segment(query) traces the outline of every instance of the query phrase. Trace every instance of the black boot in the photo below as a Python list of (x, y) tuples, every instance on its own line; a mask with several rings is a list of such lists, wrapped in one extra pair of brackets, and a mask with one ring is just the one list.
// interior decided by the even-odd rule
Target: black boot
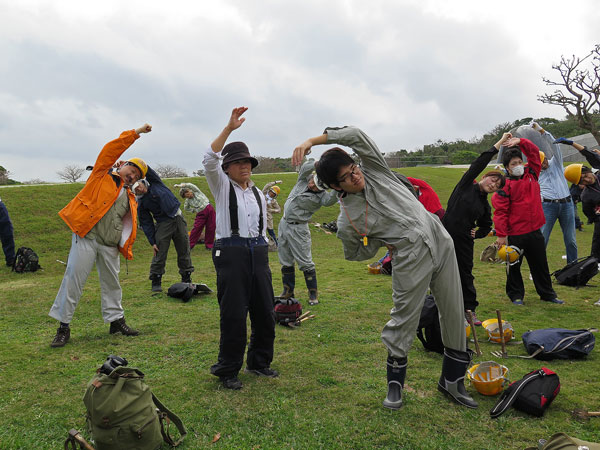
[(295, 270), (294, 266), (282, 266), (281, 270), (282, 274), (283, 291), (279, 298), (285, 299), (294, 297), (295, 279)]
[(311, 306), (319, 303), (318, 297), (316, 271), (317, 270), (313, 269), (312, 270), (304, 271), (305, 282), (309, 292), (309, 303)]
[(191, 271), (188, 271), (181, 274), (181, 282), (184, 283), (191, 283)]
[(402, 391), (406, 374), (407, 362), (407, 358), (394, 358), (388, 355), (387, 362), (387, 372), (388, 390), (387, 395), (383, 403), (384, 407), (395, 410), (400, 408), (402, 405)]
[(471, 353), (460, 351), (448, 348), (445, 348), (442, 369), (442, 373), (438, 385), (438, 390), (450, 397), (459, 404), (471, 408), (477, 408), (478, 404), (473, 399), (465, 390), (464, 381), (465, 374), (471, 360)]
[(162, 275), (156, 274), (151, 274), (149, 278), (152, 282), (152, 286), (151, 288), (152, 292), (162, 292), (161, 281)]
[(110, 327), (109, 332), (111, 334), (119, 333), (119, 331), (122, 335), (129, 336), (135, 336), (139, 335), (139, 331), (131, 328), (126, 323), (124, 317), (116, 320), (110, 323)]

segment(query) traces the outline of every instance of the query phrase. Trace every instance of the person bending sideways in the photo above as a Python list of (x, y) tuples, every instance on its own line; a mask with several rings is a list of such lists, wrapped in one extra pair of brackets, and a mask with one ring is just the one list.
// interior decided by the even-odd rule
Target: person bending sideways
[(122, 292), (119, 280), (120, 261), (119, 252), (128, 260), (133, 259), (132, 247), (136, 237), (137, 225), (137, 205), (134, 194), (130, 188), (134, 183), (145, 176), (147, 169), (146, 163), (141, 158), (132, 158), (113, 168), (121, 155), (144, 133), (150, 132), (152, 127), (147, 124), (135, 130), (125, 131), (116, 139), (106, 144), (98, 156), (91, 173), (84, 187), (59, 214), (72, 231), (72, 242), (66, 269), (59, 291), (51, 308), (49, 315), (61, 323), (51, 344), (52, 347), (62, 347), (70, 340), (70, 324), (75, 309), (81, 297), (85, 282), (95, 263), (97, 268), (101, 290), (101, 301), (102, 313), (105, 323), (110, 323), (110, 334), (121, 332), (124, 335), (139, 335), (138, 331), (131, 328), (126, 324), (122, 304)]
[(337, 191), (341, 209), (338, 219), (338, 237), (342, 242), (345, 258), (354, 262), (373, 258), (380, 247), (387, 247), (392, 253), (392, 294), (393, 306), (390, 319), (383, 328), (382, 339), (388, 350), (387, 365), (388, 392), (382, 406), (396, 410), (402, 406), (402, 393), (407, 367), (407, 354), (414, 339), (427, 288), (431, 288), (440, 312), (441, 333), (445, 349), (438, 389), (458, 403), (469, 408), (476, 408), (477, 404), (465, 390), (464, 377), (471, 358), (466, 346), (462, 293), (453, 242), (437, 217), (429, 213), (418, 201), (410, 190), (395, 175), (374, 142), (360, 129), (354, 127), (326, 128), (324, 134), (308, 139), (294, 150), (292, 164), (297, 165), (314, 145), (337, 144), (351, 148), (362, 160), (359, 166), (348, 153), (337, 147), (326, 150), (316, 165), (316, 173), (321, 182)]

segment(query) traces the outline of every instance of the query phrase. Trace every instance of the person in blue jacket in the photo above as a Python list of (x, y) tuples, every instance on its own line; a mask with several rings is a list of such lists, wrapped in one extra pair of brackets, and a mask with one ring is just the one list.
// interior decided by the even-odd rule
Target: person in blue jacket
[(138, 199), (138, 216), (143, 230), (154, 251), (154, 255), (150, 267), (150, 274), (149, 278), (152, 282), (152, 292), (162, 292), (161, 280), (165, 270), (166, 261), (171, 241), (173, 241), (178, 256), (177, 262), (182, 282), (191, 283), (191, 274), (194, 270), (191, 260), (187, 224), (180, 208), (180, 202), (151, 167), (148, 167), (146, 179), (149, 184), (148, 191)]

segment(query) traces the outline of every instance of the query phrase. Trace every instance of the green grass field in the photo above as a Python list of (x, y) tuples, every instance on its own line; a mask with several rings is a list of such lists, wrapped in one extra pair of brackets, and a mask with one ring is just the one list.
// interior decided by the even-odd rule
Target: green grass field
[[(97, 273), (92, 271), (72, 323), (71, 341), (63, 348), (53, 349), (49, 346), (58, 325), (47, 314), (60, 285), (65, 266), (55, 260), (67, 261), (71, 233), (56, 213), (76, 194), (82, 185), (25, 186), (0, 190), (13, 221), (17, 246), (30, 246), (39, 254), (43, 270), (32, 274), (15, 274), (3, 265), (0, 269), (0, 449), (59, 449), (70, 428), (78, 428), (88, 439), (82, 398), (88, 381), (109, 353), (121, 355), (146, 374), (146, 381), (160, 399), (183, 419), (189, 434), (181, 448), (306, 449), (310, 448), (521, 449), (560, 431), (587, 440), (600, 442), (600, 417), (579, 423), (570, 416), (574, 408), (600, 411), (600, 359), (596, 350), (585, 361), (542, 361), (511, 358), (503, 360), (513, 381), (544, 365), (560, 374), (562, 390), (543, 418), (534, 418), (513, 410), (496, 420), (490, 419), (489, 412), (498, 397), (484, 397), (466, 384), (480, 406), (475, 410), (458, 407), (437, 392), (436, 385), (441, 369), (441, 355), (424, 351), (417, 339), (410, 353), (404, 407), (395, 413), (380, 406), (386, 392), (386, 350), (380, 340), (380, 331), (388, 319), (391, 306), (391, 277), (367, 274), (366, 263), (345, 262), (339, 240), (311, 226), (321, 303), (310, 309), (301, 275), (295, 292), (316, 317), (295, 330), (278, 326), (273, 367), (282, 373), (278, 379), (261, 379), (242, 373), (243, 391), (225, 391), (208, 370), (216, 360), (219, 340), (219, 312), (215, 294), (183, 303), (164, 294), (151, 296), (148, 274), (152, 251), (140, 229), (134, 249), (135, 260), (121, 266), (123, 301), (128, 323), (142, 332), (137, 338), (110, 334), (100, 315), (100, 293)], [(479, 262), (478, 255), (494, 238), (476, 240), (475, 281), (479, 297), (478, 315), (482, 320), (495, 317), (495, 310), (500, 308), (504, 319), (512, 323), (518, 339), (528, 329), (551, 327), (584, 328), (599, 326), (600, 308), (592, 305), (600, 296), (599, 287), (576, 289), (555, 285), (560, 298), (568, 302), (561, 306), (540, 302), (523, 266), (526, 289), (525, 307), (515, 307), (505, 298), (505, 266)], [(463, 169), (410, 168), (403, 173), (426, 180), (436, 189), (444, 206)], [(196, 268), (192, 279), (215, 288), (215, 274), (209, 251), (198, 245), (191, 254)], [(557, 224), (548, 248), (550, 270), (564, 266), (562, 236)], [(179, 281), (174, 249), (170, 251), (163, 287)], [(593, 227), (577, 233), (580, 257), (589, 253)], [(281, 206), (295, 181), (295, 174), (276, 174), (282, 180)], [(281, 290), (280, 267), (275, 253), (270, 254), (276, 296)], [(479, 328), (484, 354), (475, 361), (494, 360), (489, 351), (499, 349), (499, 344), (488, 343)], [(336, 206), (320, 210), (313, 219), (326, 223), (338, 217)], [(276, 176), (257, 175), (253, 179), (261, 187)], [(510, 345), (509, 354), (526, 355), (523, 345)], [(205, 178), (191, 179), (208, 194)], [(194, 217), (186, 214), (190, 226)], [(221, 439), (211, 443), (218, 432)], [(182, 180), (167, 180), (170, 185)]]

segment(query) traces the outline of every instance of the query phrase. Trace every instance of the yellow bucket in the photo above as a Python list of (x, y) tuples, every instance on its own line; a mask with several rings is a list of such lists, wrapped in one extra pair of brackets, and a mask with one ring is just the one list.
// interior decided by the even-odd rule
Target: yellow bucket
[(472, 366), (467, 372), (468, 379), (478, 392), (484, 395), (495, 395), (501, 392), (505, 384), (509, 381), (508, 378), (509, 371), (507, 367), (499, 364), (494, 361), (487, 361)]

